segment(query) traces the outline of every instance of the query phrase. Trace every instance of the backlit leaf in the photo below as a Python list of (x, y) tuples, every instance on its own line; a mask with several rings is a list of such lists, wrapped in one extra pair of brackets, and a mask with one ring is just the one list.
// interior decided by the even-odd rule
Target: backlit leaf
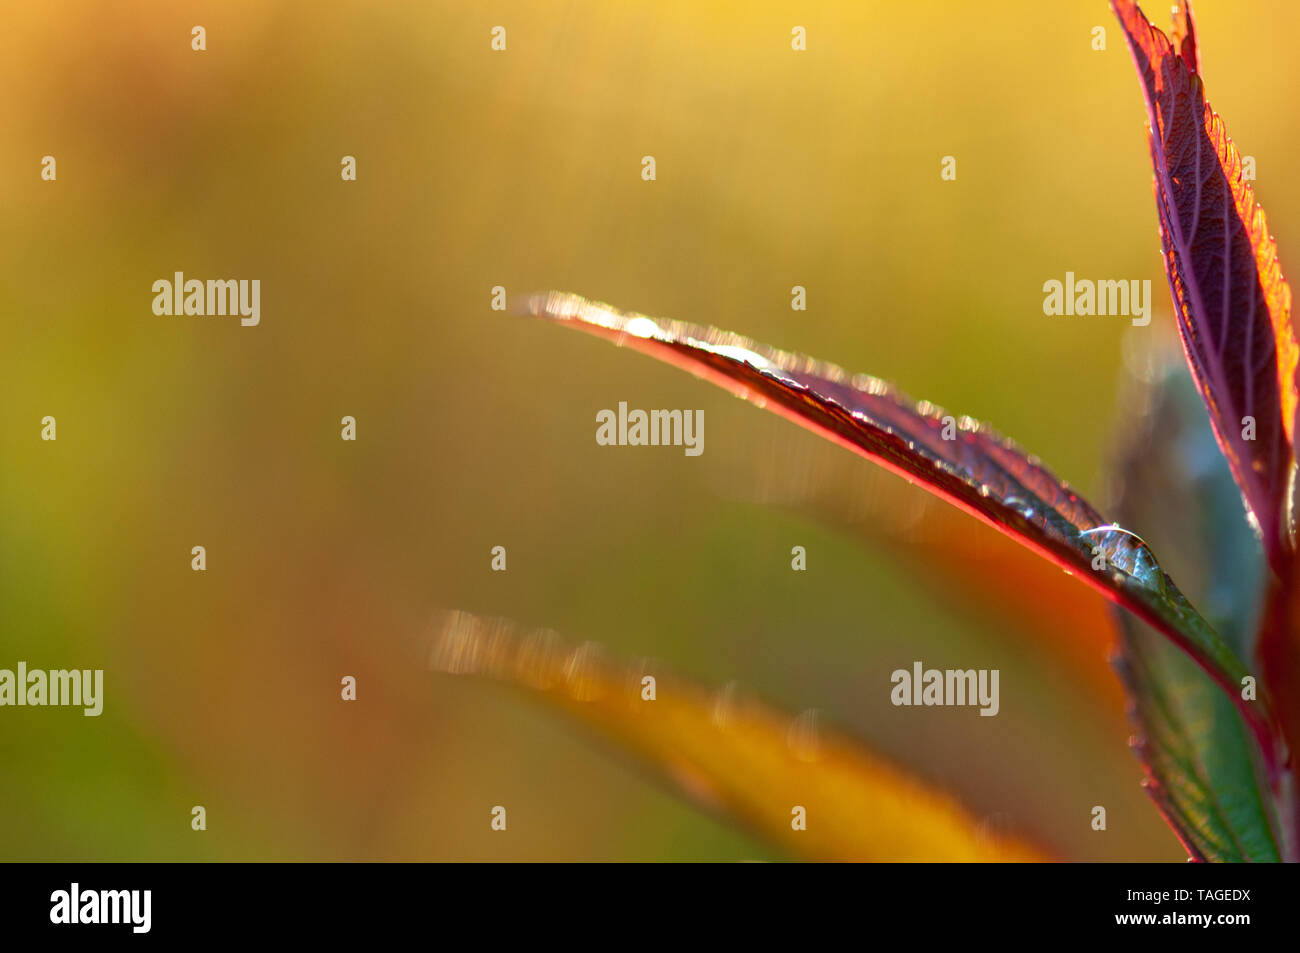
[(1107, 520), (1035, 459), (981, 423), (966, 417), (955, 418), (929, 403), (914, 404), (883, 381), (866, 375), (851, 376), (835, 366), (774, 350), (721, 330), (620, 312), (574, 295), (553, 292), (529, 297), (522, 310), (632, 348), (692, 372), (789, 419), (905, 477), (1034, 550), (1154, 626), (1197, 661), (1235, 699), (1271, 761), (1275, 757), (1273, 724), (1266, 701), (1242, 702), (1237, 690), (1247, 669), (1162, 570), (1148, 546), (1135, 534)]
[[(626, 666), (610, 661), (594, 642), (571, 649), (550, 631), (518, 634), (509, 622), (456, 611), (436, 614), (429, 657), (430, 668), (450, 674), (486, 676), (506, 682), (567, 713), (653, 765), (680, 793), (725, 818), (738, 820), (799, 856), (824, 860), (883, 861), (1041, 861), (1049, 859), (1041, 850), (978, 819), (952, 799), (866, 749), (859, 741), (822, 724), (812, 711), (795, 718), (730, 687), (714, 692), (650, 666)], [(805, 829), (793, 828), (796, 807), (804, 810)], [(646, 698), (646, 675), (655, 678), (653, 700)]]
[(1111, 0), (1122, 25), (1142, 83), (1148, 116), (1148, 138), (1155, 175), (1155, 193), (1164, 258), (1184, 349), (1200, 393), (1208, 407), (1218, 442), (1259, 528), (1270, 563), (1279, 570), (1291, 548), (1289, 504), (1297, 404), (1297, 345), (1291, 322), (1291, 294), (1280, 268), (1276, 246), (1249, 182), (1243, 176), (1242, 159), (1220, 119), (1205, 100), (1191, 12), (1183, 1), (1176, 6), (1172, 38), (1151, 24), (1132, 0)]

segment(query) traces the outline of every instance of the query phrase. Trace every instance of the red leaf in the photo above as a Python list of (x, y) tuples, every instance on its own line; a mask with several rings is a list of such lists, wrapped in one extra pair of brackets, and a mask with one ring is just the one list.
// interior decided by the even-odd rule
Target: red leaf
[[(1124, 30), (1143, 86), (1148, 112), (1148, 137), (1155, 173), (1155, 190), (1165, 264), (1176, 308), (1181, 339), (1197, 386), (1209, 410), (1215, 434), (1256, 523), (1271, 565), (1279, 570), (1290, 549), (1289, 484), (1293, 467), (1298, 349), (1290, 318), (1291, 292), (1281, 272), (1276, 246), (1249, 183), (1242, 177), (1242, 160), (1218, 116), (1205, 101), (1191, 10), (1181, 0), (1175, 10), (1172, 38), (1150, 24), (1132, 0), (1111, 0)], [(1246, 416), (1255, 420), (1254, 440), (1243, 436)]]
[(772, 349), (718, 329), (624, 313), (574, 295), (552, 292), (528, 297), (522, 310), (648, 354), (684, 369), (783, 416), (921, 486), (1042, 555), (1153, 626), (1195, 659), (1229, 693), (1254, 731), (1271, 769), (1277, 764), (1272, 718), (1267, 700), (1243, 701), (1238, 690), (1248, 670), (1165, 574), (1146, 544), (1133, 533), (1108, 521), (1038, 461), (982, 423), (967, 417), (954, 417), (926, 402), (915, 404), (876, 377), (849, 374), (835, 366)]

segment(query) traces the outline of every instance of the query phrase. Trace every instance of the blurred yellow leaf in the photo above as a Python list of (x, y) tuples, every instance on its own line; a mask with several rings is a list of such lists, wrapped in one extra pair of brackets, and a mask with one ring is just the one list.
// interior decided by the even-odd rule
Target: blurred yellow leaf
[(857, 740), (821, 725), (815, 711), (793, 717), (729, 686), (712, 692), (649, 664), (622, 665), (610, 660), (595, 642), (571, 648), (550, 630), (519, 634), (511, 622), (454, 611), (436, 615), (429, 657), (430, 668), (450, 674), (487, 676), (510, 684), (568, 713), (654, 765), (684, 794), (721, 816), (738, 820), (797, 855), (820, 860), (861, 861), (1043, 861), (1051, 858), (1027, 843), (989, 828), (956, 802), (869, 751)]

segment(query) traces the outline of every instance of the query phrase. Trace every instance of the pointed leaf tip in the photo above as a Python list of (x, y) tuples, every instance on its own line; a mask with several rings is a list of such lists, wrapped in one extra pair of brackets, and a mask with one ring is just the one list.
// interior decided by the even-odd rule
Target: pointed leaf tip
[(1148, 139), (1153, 166), (1162, 249), (1184, 351), (1213, 423), (1215, 434), (1260, 533), (1270, 563), (1277, 571), (1293, 549), (1290, 507), (1297, 391), (1296, 373), (1300, 355), (1291, 321), (1291, 289), (1282, 274), (1276, 244), (1243, 170), (1242, 157), (1226, 133), (1223, 122), (1204, 99), (1194, 21), (1187, 3), (1178, 3), (1170, 37), (1147, 21), (1138, 5), (1128, 0), (1112, 0), (1141, 81), (1148, 115)]

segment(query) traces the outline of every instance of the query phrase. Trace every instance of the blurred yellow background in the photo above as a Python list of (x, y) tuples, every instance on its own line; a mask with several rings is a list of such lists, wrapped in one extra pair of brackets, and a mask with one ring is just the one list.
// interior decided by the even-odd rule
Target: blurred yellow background
[[(1081, 588), (1070, 611), (1006, 614), (962, 580), (964, 560), (1015, 567), (1004, 588), (1032, 594), (1045, 577), (989, 529), (940, 513), (915, 490), (780, 420), (667, 366), (489, 308), (491, 288), (569, 290), (638, 311), (722, 327), (895, 381), (907, 392), (993, 423), (1094, 499), (1103, 499), (1126, 319), (1044, 317), (1042, 283), (1064, 275), (1153, 280), (1156, 334), (1169, 327), (1138, 81), (1105, 2), (732, 3), (102, 2), (7, 3), (0, 39), (0, 457), (0, 664), (105, 669), (105, 714), (33, 708), (0, 711), (0, 857), (7, 859), (776, 859), (785, 855), (679, 799), (638, 765), (504, 687), (428, 673), (414, 647), (434, 608), (462, 608), (601, 642), (622, 657), (652, 656), (708, 685), (735, 680), (793, 712), (812, 707), (970, 804), (1072, 859), (1177, 860), (1185, 856), (1141, 791), (1118, 689), (1105, 671), (1102, 603)], [(1289, 174), (1300, 131), (1293, 104), (1295, 4), (1196, 3), (1207, 95), (1259, 172), (1258, 191), (1284, 255), (1300, 255), (1300, 184)], [(914, 516), (901, 531), (838, 527), (810, 510), (755, 502), (783, 466), (815, 468)], [(891, 707), (887, 673), (916, 659), (935, 666), (1001, 668), (1002, 713)], [(618, 404), (705, 409), (705, 454), (598, 448), (594, 414)], [(260, 278), (262, 324), (152, 314), (152, 282), (172, 276)], [(917, 556), (909, 540), (938, 525), (962, 559)], [(508, 835), (488, 829), (494, 804), (510, 807)], [(809, 572), (789, 571), (791, 545), (808, 547)], [(507, 546), (508, 572), (489, 572), (491, 546)], [(338, 700), (344, 674), (358, 677), (358, 702)], [(338, 439), (343, 414), (357, 417), (357, 442)], [(341, 156), (357, 156), (357, 182), (340, 180)], [(208, 831), (190, 831), (193, 804), (207, 807)], [(207, 546), (208, 571), (190, 571), (193, 545)], [(958, 180), (940, 181), (941, 156), (957, 157)], [(58, 441), (39, 440), (44, 415), (58, 417)], [(1108, 831), (1088, 827), (1095, 804), (1108, 806)], [(808, 288), (808, 311), (789, 309), (794, 284)], [(790, 51), (793, 25), (807, 27), (807, 52)], [(39, 178), (44, 154), (57, 157), (57, 182)], [(491, 51), (489, 30), (507, 27), (507, 51)], [(190, 50), (193, 25), (207, 28), (207, 51)], [(645, 154), (657, 157), (657, 181), (640, 178)], [(1107, 51), (1090, 49), (1095, 25), (1107, 28)]]

